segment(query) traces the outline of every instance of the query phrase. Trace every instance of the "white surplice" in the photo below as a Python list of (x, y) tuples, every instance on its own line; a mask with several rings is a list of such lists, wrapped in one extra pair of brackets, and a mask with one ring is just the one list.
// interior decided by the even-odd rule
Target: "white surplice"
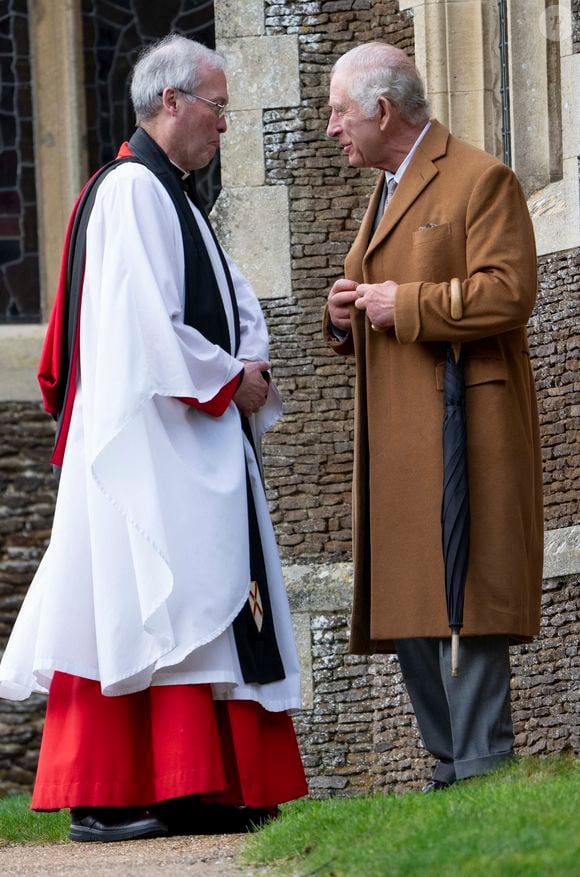
[[(23, 700), (33, 691), (47, 691), (55, 670), (100, 681), (104, 695), (123, 695), (154, 685), (212, 683), (215, 699), (251, 699), (276, 712), (300, 707), (299, 667), (284, 582), (257, 461), (242, 432), (239, 413), (232, 402), (222, 417), (213, 417), (179, 401), (177, 397), (194, 397), (205, 403), (241, 370), (241, 360), (268, 360), (268, 335), (260, 306), (247, 280), (228, 257), (239, 310), (241, 339), (236, 359), (184, 323), (184, 262), (182, 237), (176, 211), (165, 189), (144, 166), (128, 162), (113, 170), (100, 185), (87, 230), (87, 253), (80, 326), (80, 373), (59, 487), (51, 541), (25, 599), (0, 666), (0, 696)], [(264, 551), (275, 629), (286, 678), (262, 686), (243, 682), (231, 624), (248, 598), (250, 580), (245, 457), (247, 461)], [(191, 203), (218, 281), (233, 341), (233, 313), (223, 268), (207, 225)], [(260, 435), (278, 418), (282, 407), (273, 384), (267, 402), (252, 426)]]

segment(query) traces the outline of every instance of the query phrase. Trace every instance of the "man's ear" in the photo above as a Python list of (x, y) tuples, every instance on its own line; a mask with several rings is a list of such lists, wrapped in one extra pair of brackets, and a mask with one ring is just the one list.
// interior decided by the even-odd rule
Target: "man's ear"
[(390, 119), (393, 109), (389, 100), (382, 95), (378, 100), (379, 124), (381, 130), (384, 131)]
[(172, 115), (176, 115), (177, 111), (177, 92), (174, 88), (166, 87), (163, 91), (162, 99), (163, 105), (166, 111)]

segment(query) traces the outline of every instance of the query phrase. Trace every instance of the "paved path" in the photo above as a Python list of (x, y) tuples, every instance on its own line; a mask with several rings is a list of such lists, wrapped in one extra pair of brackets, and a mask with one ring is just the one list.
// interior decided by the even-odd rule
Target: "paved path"
[(15, 875), (26, 875), (30, 877), (54, 877), (58, 875), (70, 875), (76, 877), (153, 877), (160, 874), (169, 877), (184, 875), (192, 877), (268, 877), (266, 869), (241, 867), (235, 863), (234, 858), (245, 835), (213, 835), (167, 838), (116, 843), (65, 843), (53, 845), (17, 846), (0, 847), (0, 874), (4, 877)]

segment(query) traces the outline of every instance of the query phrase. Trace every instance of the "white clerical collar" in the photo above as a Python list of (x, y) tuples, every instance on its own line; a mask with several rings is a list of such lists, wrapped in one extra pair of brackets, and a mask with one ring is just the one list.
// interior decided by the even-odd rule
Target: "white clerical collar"
[(428, 121), (417, 138), (409, 152), (395, 174), (387, 170), (385, 172), (387, 185), (393, 178), (397, 184), (399, 184), (417, 149), (421, 141), (424, 137), (431, 126), (431, 121)]
[(182, 176), (182, 180), (186, 180), (190, 175), (190, 172), (186, 171), (185, 171), (178, 165), (170, 159), (169, 160), (174, 167), (176, 167)]

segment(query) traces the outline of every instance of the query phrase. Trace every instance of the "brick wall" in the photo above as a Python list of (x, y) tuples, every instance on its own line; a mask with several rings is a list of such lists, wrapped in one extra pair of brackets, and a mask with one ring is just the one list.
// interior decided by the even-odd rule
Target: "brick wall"
[(56, 495), (56, 484), (48, 462), (52, 449), (54, 433), (52, 423), (38, 403), (0, 403), (0, 642), (4, 642), (12, 626), (22, 598), (38, 565), (49, 539)]
[(541, 431), (544, 473), (545, 526), (548, 530), (579, 523), (580, 491), (580, 395), (578, 385), (578, 364), (580, 356), (580, 340), (578, 329), (580, 318), (580, 249), (542, 257), (539, 261), (539, 293), (536, 307), (529, 325), (530, 349), (536, 380)]
[[(48, 463), (53, 443), (54, 430), (51, 422), (38, 403), (0, 403), (0, 646), (4, 646), (25, 593), (48, 543), (56, 494), (55, 481)], [(28, 787), (34, 775), (45, 699), (37, 696), (19, 704), (0, 699), (0, 789)]]
[(580, 0), (572, 0), (571, 4), (572, 22), (572, 30), (573, 52), (576, 53), (580, 52)]
[[(394, 655), (363, 657), (347, 654), (348, 611), (312, 615), (312, 641), (314, 708), (302, 713), (296, 723), (302, 753), (312, 796), (353, 795), (389, 789), (401, 790), (420, 783), (430, 775), (434, 762), (423, 748), (417, 731), (412, 708)], [(542, 611), (542, 630), (537, 642), (512, 649), (512, 710), (517, 752), (523, 755), (552, 753), (567, 750), (579, 751), (580, 717), (578, 707), (580, 694), (574, 681), (578, 674), (579, 656), (577, 617), (577, 581), (570, 577), (545, 581)]]
[(266, 30), (270, 34), (298, 33), (302, 104), (297, 108), (264, 112), (266, 174), (269, 185), (284, 184), (289, 187), (293, 300), (275, 300), (264, 303), (273, 340), (272, 355), (275, 376), (285, 399), (285, 417), (267, 441), (265, 451), (271, 509), (277, 528), (281, 552), (285, 558), (314, 558), (320, 561), (345, 559), (350, 554), (350, 492), (353, 440), (353, 365), (331, 354), (321, 343), (321, 311), (331, 284), (342, 275), (343, 259), (355, 235), (377, 173), (348, 168), (335, 143), (325, 137), (330, 69), (337, 58), (354, 45), (375, 38), (385, 39), (406, 50), (413, 51), (413, 26), (410, 14), (398, 12), (398, 3), (367, 0), (324, 0), (320, 2), (266, 3)]

